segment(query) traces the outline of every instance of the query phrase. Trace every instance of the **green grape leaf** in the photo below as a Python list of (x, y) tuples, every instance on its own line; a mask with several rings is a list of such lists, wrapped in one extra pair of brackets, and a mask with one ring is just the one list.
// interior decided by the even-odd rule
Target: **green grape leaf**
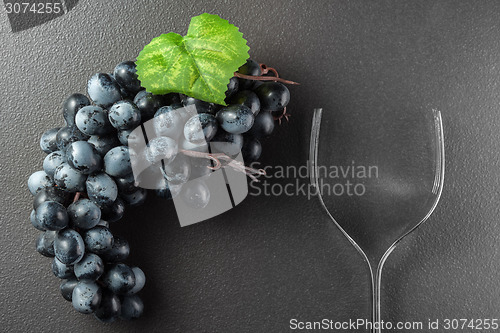
[(173, 32), (156, 37), (140, 52), (136, 62), (137, 73), (142, 86), (148, 91), (154, 94), (181, 93), (208, 102), (224, 105), (225, 93), (230, 79), (238, 69), (249, 58), (247, 42), (237, 27), (216, 15), (205, 13), (191, 19), (187, 35), (183, 37)]

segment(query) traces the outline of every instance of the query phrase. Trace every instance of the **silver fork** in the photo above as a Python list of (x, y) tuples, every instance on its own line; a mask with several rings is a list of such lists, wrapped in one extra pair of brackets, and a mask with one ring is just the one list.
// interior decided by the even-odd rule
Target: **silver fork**
[(399, 242), (411, 233), (430, 217), (434, 211), (440, 199), (443, 190), (445, 166), (444, 139), (442, 120), (440, 111), (433, 109), (434, 129), (436, 148), (435, 146), (436, 159), (435, 172), (433, 186), (431, 191), (434, 196), (431, 207), (422, 219), (409, 230), (392, 243), (381, 258), (377, 265), (375, 272), (366, 254), (356, 242), (340, 225), (330, 212), (326, 206), (321, 193), (319, 185), (318, 168), (318, 152), (320, 128), (322, 115), (322, 109), (314, 109), (310, 146), (310, 154), (309, 161), (311, 170), (310, 175), (310, 180), (320, 201), (321, 205), (329, 217), (361, 255), (368, 265), (371, 278), (372, 302), (372, 333), (381, 333), (380, 322), (381, 324), (381, 281), (383, 266), (389, 256), (397, 246)]

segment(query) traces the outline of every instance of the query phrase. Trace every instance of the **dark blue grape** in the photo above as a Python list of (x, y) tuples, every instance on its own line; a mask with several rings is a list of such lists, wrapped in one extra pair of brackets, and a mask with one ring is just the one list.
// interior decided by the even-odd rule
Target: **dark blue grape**
[(254, 124), (248, 132), (248, 134), (257, 138), (263, 138), (269, 136), (273, 132), (275, 124), (273, 116), (270, 112), (260, 112), (255, 118)]
[(37, 193), (34, 197), (33, 204), (33, 208), (35, 209), (42, 203), (48, 201), (55, 201), (61, 203), (64, 207), (70, 204), (72, 200), (71, 194), (56, 187), (46, 187)]
[(73, 277), (74, 277), (74, 272), (73, 267), (72, 265), (68, 265), (63, 263), (55, 257), (53, 260), (51, 265), (53, 274), (57, 277), (61, 279), (67, 279)]
[(124, 238), (118, 235), (115, 235), (112, 247), (108, 250), (100, 254), (101, 258), (106, 262), (111, 263), (122, 262), (126, 260), (130, 253), (130, 249), (129, 244)]
[(90, 136), (93, 135), (104, 135), (112, 133), (112, 127), (108, 117), (107, 111), (100, 107), (91, 105), (93, 106), (86, 106), (80, 109), (77, 113), (75, 119), (75, 123), (78, 129), (83, 133)]
[(158, 116), (163, 113), (166, 113), (175, 111), (175, 113), (180, 115), (182, 119), (182, 122), (185, 123), (190, 117), (196, 113), (196, 111), (190, 108), (186, 108), (182, 103), (175, 103), (163, 107), (159, 109), (158, 110), (155, 114), (155, 117)]
[(246, 60), (246, 63), (241, 66), (238, 70), (238, 72), (242, 74), (256, 76), (260, 76), (261, 74), (260, 64), (250, 58)]
[(88, 82), (87, 87), (88, 94), (95, 104), (102, 107), (106, 107), (110, 106), (121, 99), (120, 87), (111, 75), (103, 73), (98, 73), (92, 76)]
[(210, 141), (215, 135), (217, 131), (218, 127), (217, 121), (213, 115), (206, 113), (202, 113), (193, 116), (188, 120), (184, 126), (184, 135), (185, 139), (192, 143), (197, 144), (201, 144)]
[(86, 184), (87, 193), (90, 199), (94, 202), (99, 206), (112, 204), (116, 199), (118, 195), (118, 189), (116, 184), (110, 176), (105, 173), (99, 173), (94, 175), (90, 175), (87, 179)]
[(99, 308), (95, 310), (94, 315), (100, 322), (108, 323), (112, 322), (120, 315), (121, 311), (121, 303), (118, 296), (109, 291), (105, 290), (103, 293), (101, 302)]
[(178, 146), (175, 140), (168, 137), (157, 137), (149, 141), (148, 146), (146, 150), (145, 156), (147, 160), (152, 164), (159, 162), (162, 160), (166, 163), (168, 163), (174, 159), (178, 151)]
[(107, 288), (113, 293), (122, 295), (127, 293), (134, 288), (135, 284), (135, 277), (134, 273), (130, 267), (124, 264), (121, 263), (111, 266), (103, 276), (102, 280)]
[(144, 142), (144, 137), (142, 133), (142, 131), (135, 131), (135, 129), (127, 129), (123, 130), (119, 130), (117, 135), (119, 141), (122, 145), (129, 146), (129, 145), (134, 146), (138, 145), (140, 142)]
[(36, 214), (37, 224), (48, 230), (60, 230), (67, 227), (69, 221), (67, 211), (65, 207), (61, 203), (53, 201), (47, 201), (42, 203), (38, 206), (36, 210)]
[(90, 105), (90, 100), (86, 96), (76, 93), (71, 95), (67, 98), (63, 104), (63, 116), (68, 126), (73, 126), (75, 123), (75, 116), (79, 109), (85, 106)]
[(141, 121), (141, 114), (139, 109), (136, 105), (129, 101), (123, 100), (116, 103), (110, 108), (108, 116), (109, 120), (113, 127), (119, 130), (132, 129), (140, 125)]
[(131, 193), (125, 193), (121, 194), (122, 199), (129, 205), (132, 206), (137, 206), (143, 204), (145, 201), (147, 196), (147, 192), (148, 191), (143, 188), (138, 188), (137, 190)]
[(275, 111), (282, 110), (288, 103), (290, 99), (290, 92), (286, 86), (279, 82), (265, 82), (255, 89), (255, 92), (259, 98), (261, 105), (261, 109), (264, 111)]
[(176, 93), (168, 93), (170, 94), (163, 95), (163, 105), (168, 105), (181, 104), (180, 94)]
[(131, 268), (134, 273), (135, 279), (135, 284), (133, 288), (126, 294), (130, 295), (135, 294), (142, 290), (145, 284), (146, 280), (146, 278), (144, 272), (138, 267), (133, 267)]
[(158, 109), (154, 116), (153, 121), (153, 125), (155, 132), (157, 136), (164, 136), (176, 139), (179, 137), (182, 132), (182, 127), (185, 122), (183, 118), (183, 113), (180, 109), (175, 109), (171, 106), (165, 106)]
[(182, 184), (188, 181), (191, 173), (191, 169), (190, 160), (183, 154), (178, 154), (173, 161), (165, 165), (164, 169), (164, 176), (170, 184)]
[(127, 175), (132, 172), (132, 167), (130, 161), (129, 148), (125, 146), (119, 146), (109, 150), (106, 154), (104, 158), (104, 163), (105, 171), (108, 175), (116, 177), (122, 177)]
[(124, 320), (133, 320), (138, 318), (143, 315), (144, 307), (142, 300), (136, 294), (131, 296), (125, 296), (122, 301), (121, 306), (121, 311), (120, 318)]
[(107, 227), (98, 225), (93, 228), (85, 231), (83, 235), (83, 239), (87, 250), (91, 252), (99, 254), (107, 252), (111, 250), (113, 246), (114, 242), (114, 238), (112, 234)]
[(77, 311), (82, 313), (87, 314), (94, 312), (99, 306), (101, 301), (102, 295), (102, 290), (96, 283), (92, 281), (82, 280), (77, 283), (73, 290), (72, 297), (72, 305)]
[(84, 134), (75, 126), (69, 127), (67, 126), (60, 129), (57, 134), (56, 139), (58, 150), (65, 151), (67, 146), (72, 142), (79, 141), (88, 140), (90, 137)]
[(242, 154), (245, 164), (249, 164), (257, 160), (260, 156), (262, 152), (262, 147), (260, 143), (257, 139), (253, 138), (246, 138), (242, 148)]
[(67, 163), (72, 167), (78, 171), (84, 174), (90, 174), (102, 168), (102, 158), (92, 145), (86, 141), (77, 141), (70, 144), (67, 148), (66, 155)]
[(95, 203), (88, 199), (80, 199), (69, 206), (67, 210), (72, 225), (78, 228), (85, 229), (89, 229), (95, 227), (99, 222), (101, 218), (101, 210)]
[(57, 150), (57, 133), (60, 129), (60, 127), (56, 127), (58, 128), (53, 128), (48, 130), (42, 134), (40, 141), (40, 146), (43, 151), (47, 153), (49, 153), (53, 152)]
[[(261, 73), (260, 65), (255, 61), (251, 59), (247, 59), (246, 63), (239, 68), (238, 72), (242, 74), (254, 76), (260, 76), (262, 72)], [(248, 89), (252, 89), (256, 81), (252, 80), (244, 79), (239, 78), (239, 89), (242, 90)]]
[(54, 178), (54, 182), (60, 189), (65, 190), (70, 192), (85, 191), (85, 182), (88, 176), (71, 167), (68, 163), (63, 163), (55, 169)]
[(98, 153), (102, 156), (103, 156), (111, 149), (115, 147), (120, 145), (120, 142), (117, 137), (113, 134), (109, 134), (109, 135), (92, 136), (86, 141), (91, 144), (92, 144)]
[(72, 265), (80, 261), (84, 254), (85, 246), (82, 238), (79, 233), (74, 230), (70, 229), (65, 229), (58, 232), (54, 242), (54, 249), (56, 258), (63, 263), (67, 265)]
[(114, 70), (114, 77), (121, 87), (122, 87), (128, 92), (135, 94), (142, 89), (141, 84), (136, 73), (136, 64), (132, 61), (124, 61), (116, 66)]
[(32, 195), (36, 195), (38, 192), (47, 187), (51, 187), (55, 184), (54, 183), (52, 179), (49, 175), (47, 175), (45, 171), (38, 171), (30, 175), (30, 176), (28, 180), (28, 188), (30, 192)]
[(80, 261), (74, 265), (74, 272), (76, 276), (79, 280), (91, 280), (96, 281), (104, 272), (104, 264), (102, 260), (98, 255), (91, 253), (86, 253)]
[(229, 82), (227, 86), (227, 91), (226, 89), (225, 95), (228, 97), (232, 95), (238, 91), (239, 86), (239, 82), (237, 77), (232, 77)]
[(115, 182), (120, 193), (129, 193), (133, 192), (138, 189), (135, 185), (135, 178), (133, 174), (133, 173), (130, 174), (123, 177), (119, 177), (115, 178)]
[(71, 279), (64, 280), (61, 282), (60, 287), (60, 291), (64, 299), (68, 301), (72, 301), (72, 294), (74, 289), (78, 282), (78, 280), (74, 278), (69, 278)]
[(117, 138), (121, 145), (127, 146), (129, 145), (128, 140), (130, 135), (133, 131), (135, 129), (126, 129), (124, 130), (119, 130), (117, 133)]
[(47, 155), (44, 160), (43, 164), (43, 168), (45, 172), (49, 177), (53, 177), (54, 175), (55, 169), (60, 165), (66, 161), (65, 153), (61, 151), (57, 150)]
[(109, 205), (102, 206), (101, 209), (102, 213), (101, 218), (109, 222), (115, 222), (119, 220), (123, 217), (125, 209), (125, 204), (121, 198), (117, 198), (113, 204)]
[(245, 105), (239, 104), (234, 104), (226, 107), (217, 112), (216, 117), (220, 125), (223, 129), (229, 133), (236, 134), (241, 134), (247, 132), (252, 126), (254, 122), (254, 117), (250, 108)]
[(261, 104), (260, 106), (260, 101), (257, 95), (253, 92), (249, 90), (244, 90), (238, 92), (227, 99), (228, 104), (241, 104), (245, 105), (250, 108), (254, 116), (258, 114), (260, 110)]
[(142, 89), (135, 97), (133, 103), (139, 108), (142, 122), (145, 122), (153, 117), (156, 111), (161, 107), (168, 104), (165, 99), (162, 95), (154, 95)]
[(213, 150), (212, 152), (220, 152), (225, 154), (231, 157), (237, 156), (240, 152), (243, 145), (243, 136), (239, 134), (233, 134), (226, 132), (222, 130), (219, 130), (216, 135), (212, 140), (211, 146)]
[(135, 93), (130, 92), (124, 88), (120, 86), (120, 91), (122, 98), (122, 100), (128, 100), (132, 102), (135, 96)]
[(37, 252), (38, 252), (44, 256), (49, 257), (53, 257), (55, 256), (54, 249), (54, 240), (58, 232), (54, 231), (45, 231), (38, 236), (36, 243), (36, 248)]
[(181, 103), (186, 107), (191, 105), (195, 107), (197, 113), (213, 113), (213, 104), (191, 97), (185, 95), (182, 99)]
[(44, 231), (46, 230), (43, 225), (41, 225), (36, 217), (36, 212), (34, 208), (31, 212), (30, 217), (30, 221), (33, 227), (35, 227), (37, 230)]

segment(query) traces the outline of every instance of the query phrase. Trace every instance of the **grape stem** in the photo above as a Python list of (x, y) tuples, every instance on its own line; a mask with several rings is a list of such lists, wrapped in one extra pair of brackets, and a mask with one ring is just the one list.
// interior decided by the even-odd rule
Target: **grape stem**
[(287, 113), (287, 111), (286, 107), (284, 107), (282, 113), (278, 116), (273, 116), (274, 120), (278, 120), (280, 126), (281, 124), (282, 118), (285, 118), (287, 122), (289, 121), (289, 117), (291, 117), (291, 114)]
[(73, 200), (73, 203), (78, 201), (79, 200), (82, 193), (83, 192), (76, 192)]
[(256, 176), (266, 175), (266, 171), (263, 169), (257, 169), (245, 166), (242, 162), (233, 159), (227, 155), (223, 153), (207, 153), (189, 150), (180, 150), (183, 154), (191, 157), (200, 158), (206, 158), (211, 160), (216, 164), (213, 166), (208, 166), (206, 167), (212, 170), (217, 170), (223, 167), (221, 160), (229, 163), (226, 164), (234, 169), (234, 170), (239, 171), (244, 173), (254, 181), (259, 182)]
[[(260, 63), (259, 66), (261, 71), (261, 75), (264, 75), (270, 73), (268, 72), (273, 72), (275, 76), (275, 77), (279, 78), (279, 74), (275, 68), (271, 67), (266, 67), (268, 66), (263, 63)], [(298, 84), (297, 82), (296, 84)]]
[[(280, 78), (278, 73), (276, 69), (268, 66), (262, 63), (259, 64), (261, 75), (259, 76), (255, 76), (242, 74), (237, 72), (234, 73), (234, 76), (241, 78), (250, 80), (269, 81), (275, 81), (287, 84), (295, 85), (299, 85), (301, 84), (290, 80), (287, 80)], [(263, 76), (265, 75), (269, 73), (269, 72), (273, 72), (274, 76)]]
[(279, 77), (273, 76), (257, 76), (247, 75), (236, 72), (233, 75), (239, 78), (251, 80), (266, 81), (273, 81), (280, 82), (286, 84), (296, 85), (300, 85), (301, 84), (293, 81), (283, 79)]

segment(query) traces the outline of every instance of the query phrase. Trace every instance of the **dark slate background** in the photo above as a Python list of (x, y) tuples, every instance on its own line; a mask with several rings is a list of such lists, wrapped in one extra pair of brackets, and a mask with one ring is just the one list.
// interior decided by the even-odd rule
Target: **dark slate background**
[(128, 210), (125, 218), (111, 228), (129, 239), (133, 251), (128, 263), (140, 265), (147, 274), (147, 285), (142, 293), (146, 308), (145, 316), (137, 322), (103, 325), (89, 316), (77, 314), (58, 292), (59, 281), (50, 273), (50, 260), (34, 252), (34, 241), (38, 233), (30, 226), (31, 197), (25, 184), (29, 175), (40, 168), (44, 155), (38, 148), (39, 135), (47, 129), (62, 124), (60, 103), (72, 92), (84, 92), (87, 80), (94, 72), (110, 72), (119, 61), (133, 58), (154, 36), (171, 31), (185, 34), (191, 16), (206, 12), (218, 14), (241, 28), (250, 45), (252, 58), (278, 68), (282, 76), (303, 83), (292, 89), (291, 122), (282, 126), (264, 143), (263, 164), (303, 164), (307, 158), (312, 108), (322, 106), (329, 121), (349, 121), (349, 113), (360, 109), (401, 108), (401, 112), (412, 112), (412, 106), (440, 108), (444, 116), (447, 159), (446, 184), (441, 202), (432, 218), (399, 246), (387, 262), (383, 287), (383, 319), (392, 321), (455, 318), (500, 318), (500, 226), (498, 219), (500, 138), (500, 2), (496, 1), (221, 1), (81, 1), (70, 12), (43, 25), (16, 33), (0, 33), (1, 146), (0, 173), (0, 331), (9, 332), (203, 332), (288, 332), (290, 318), (305, 320), (366, 318), (370, 315), (368, 270), (359, 254), (330, 222), (317, 201), (299, 197), (250, 197), (235, 209), (204, 223), (180, 229), (171, 203), (152, 198), (143, 207)]

